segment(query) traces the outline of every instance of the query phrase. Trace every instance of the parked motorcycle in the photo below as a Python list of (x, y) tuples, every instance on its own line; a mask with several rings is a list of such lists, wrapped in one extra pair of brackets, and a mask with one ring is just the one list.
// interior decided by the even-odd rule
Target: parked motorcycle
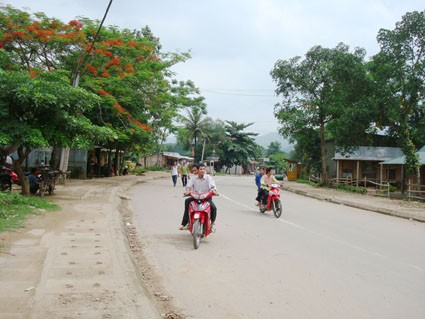
[(193, 245), (195, 249), (199, 249), (200, 242), (202, 237), (207, 237), (211, 232), (211, 222), (210, 217), (211, 211), (211, 207), (210, 203), (208, 199), (218, 195), (215, 191), (211, 191), (203, 193), (190, 192), (190, 195), (194, 200), (190, 202), (189, 207), (189, 229), (193, 237)]
[(39, 187), (39, 194), (42, 198), (48, 191), (49, 195), (51, 195), (54, 193), (55, 189), (56, 179), (58, 172), (56, 171), (50, 171), (49, 167), (44, 167), (40, 168), (40, 174), (38, 175)]
[(11, 192), (12, 190), (12, 175), (4, 171), (1, 171), (0, 174), (0, 191), (3, 192)]
[(273, 183), (269, 185), (270, 189), (268, 194), (267, 203), (268, 204), (264, 205), (262, 200), (259, 206), (259, 209), (261, 213), (266, 213), (264, 212), (273, 210), (274, 215), (277, 219), (281, 216), (282, 212), (282, 206), (280, 198), (280, 184), (276, 183)]

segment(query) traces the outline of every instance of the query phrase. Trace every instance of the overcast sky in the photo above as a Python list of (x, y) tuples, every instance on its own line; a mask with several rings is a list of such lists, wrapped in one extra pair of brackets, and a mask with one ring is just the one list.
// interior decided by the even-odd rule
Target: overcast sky
[[(209, 116), (215, 119), (230, 120), (240, 123), (255, 123), (247, 130), (261, 134), (276, 131), (278, 124), (273, 114), (274, 105), (279, 101), (274, 93), (275, 86), (269, 74), (278, 59), (287, 59), (297, 56), (304, 56), (307, 51), (317, 44), (332, 49), (341, 41), (352, 48), (359, 47), (366, 49), (368, 58), (380, 51), (376, 41), (378, 30), (383, 28), (392, 30), (406, 12), (425, 10), (425, 0), (149, 0), (114, 0), (104, 24), (122, 28), (139, 29), (148, 25), (156, 37), (159, 37), (164, 51), (191, 51), (192, 59), (175, 67), (176, 77), (180, 80), (193, 80), (206, 99)], [(50, 17), (55, 17), (67, 22), (78, 16), (101, 20), (110, 0), (0, 0), (1, 4), (9, 4), (20, 9), (26, 9), (32, 12), (44, 12)]]

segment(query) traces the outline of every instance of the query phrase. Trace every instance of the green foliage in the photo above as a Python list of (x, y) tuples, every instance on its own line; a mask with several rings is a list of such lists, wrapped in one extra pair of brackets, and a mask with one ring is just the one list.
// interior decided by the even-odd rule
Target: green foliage
[(282, 147), (280, 142), (276, 141), (272, 142), (271, 142), (267, 149), (266, 154), (266, 156), (270, 156), (270, 155), (278, 153), (282, 153)]
[(58, 205), (48, 202), (46, 199), (34, 196), (26, 197), (16, 193), (0, 193), (0, 232), (9, 229), (19, 227), (21, 226), (25, 218), (29, 214), (33, 214), (39, 212), (43, 210), (53, 211), (58, 209)]
[(367, 188), (363, 187), (357, 187), (344, 184), (336, 184), (335, 187), (336, 189), (348, 192), (358, 193), (362, 194), (366, 194), (367, 192)]
[(187, 116), (180, 115), (180, 121), (182, 125), (179, 130), (178, 139), (185, 147), (190, 149), (193, 146), (195, 153), (195, 161), (200, 161), (200, 155), (197, 148), (198, 143), (200, 139), (202, 140), (208, 138), (208, 126), (210, 122), (210, 119), (205, 117), (206, 112), (204, 108), (198, 107), (194, 107), (190, 109), (186, 109)]
[(267, 147), (266, 155), (269, 159), (269, 161), (268, 165), (272, 167), (274, 167), (276, 173), (281, 173), (286, 172), (288, 163), (287, 163), (286, 159), (288, 159), (288, 157), (281, 149), (281, 145), (280, 143), (275, 141), (276, 142), (271, 142), (268, 148)]
[(307, 129), (301, 134), (297, 135), (297, 142), (294, 148), (291, 158), (301, 163), (307, 172), (312, 173), (316, 173), (321, 171), (320, 138), (318, 130), (312, 129)]
[(159, 165), (153, 165), (155, 166), (151, 166), (144, 168), (137, 167), (132, 170), (131, 169), (131, 173), (136, 174), (142, 174), (147, 172), (148, 171), (166, 171), (166, 169)]
[(244, 132), (245, 129), (252, 125), (252, 123), (245, 124), (243, 123), (239, 124), (233, 121), (226, 121), (225, 131), (226, 137), (219, 146), (220, 154), (220, 162), (228, 167), (235, 165), (246, 165), (250, 159), (255, 159), (261, 157), (261, 149), (255, 142), (254, 138), (251, 136), (256, 136), (258, 133)]
[(381, 29), (378, 33), (378, 42), (381, 48), (380, 52), (375, 56), (369, 66), (377, 87), (377, 94), (376, 99), (381, 107), (382, 115), (380, 119), (382, 124), (389, 126), (391, 132), (396, 138), (406, 157), (406, 169), (409, 174), (416, 174), (419, 164), (416, 152), (417, 148), (425, 144), (425, 21), (425, 11), (418, 12), (414, 11), (403, 16), (401, 21), (397, 23), (394, 30)]
[(141, 168), (137, 167), (139, 168), (135, 168), (130, 172), (137, 175), (145, 173), (148, 170), (144, 168)]
[(316, 187), (320, 186), (319, 183), (311, 181), (310, 181), (307, 179), (300, 178), (295, 182), (305, 184)]
[(145, 169), (148, 171), (168, 171), (167, 169), (159, 165), (153, 165), (155, 166), (150, 166)]
[(37, 78), (30, 77), (27, 72), (7, 72), (0, 69), (0, 98), (1, 102), (0, 107), (5, 112), (1, 112), (0, 118), (8, 124), (0, 129), (3, 133), (10, 136), (15, 146), (25, 144), (32, 148), (59, 143), (63, 145), (72, 145), (75, 137), (81, 137), (84, 132), (86, 139), (93, 144), (107, 138), (112, 135), (110, 130), (102, 130), (91, 123), (81, 114), (91, 109), (99, 102), (97, 96), (82, 89), (73, 87), (68, 81), (66, 72), (60, 71), (55, 71), (40, 74)]
[[(363, 61), (365, 54), (364, 50), (356, 48), (353, 53), (349, 52), (349, 47), (341, 43), (334, 50), (315, 46), (307, 52), (304, 61), (299, 56), (288, 60), (278, 60), (271, 72), (271, 76), (277, 84), (276, 92), (282, 97), (282, 102), (276, 105), (275, 114), (281, 125), (280, 131), (282, 135), (296, 141), (303, 139), (306, 133), (318, 129), (321, 146), (321, 155), (322, 175), (325, 181), (327, 179), (325, 139), (327, 132), (331, 132), (338, 145), (342, 147), (358, 145), (363, 142), (368, 128), (373, 120), (371, 109), (368, 104), (369, 88), (370, 87)], [(309, 149), (304, 151), (309, 154)]]
[(24, 157), (19, 159), (21, 163), (31, 150), (42, 146), (70, 146), (86, 149), (96, 145), (101, 145), (107, 148), (128, 151), (135, 155), (152, 151), (158, 142), (161, 146), (168, 134), (175, 131), (175, 121), (181, 109), (196, 107), (205, 112), (205, 104), (193, 82), (174, 81), (171, 67), (190, 58), (189, 53), (172, 53), (162, 52), (160, 43), (148, 27), (138, 30), (121, 29), (115, 26), (104, 26), (98, 36), (94, 38), (100, 22), (84, 18), (66, 24), (40, 13), (33, 14), (8, 6), (0, 6), (0, 121), (5, 124), (0, 129), (0, 143), (13, 145), (27, 151), (19, 153)]

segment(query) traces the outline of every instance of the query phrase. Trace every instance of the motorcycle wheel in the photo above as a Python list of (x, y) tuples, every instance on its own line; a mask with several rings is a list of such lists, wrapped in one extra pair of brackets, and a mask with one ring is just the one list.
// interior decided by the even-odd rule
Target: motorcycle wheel
[(201, 224), (199, 220), (197, 220), (194, 222), (192, 234), (193, 236), (193, 243), (194, 249), (198, 249), (199, 247), (202, 234), (202, 228)]
[(274, 214), (275, 217), (278, 218), (281, 216), (282, 212), (282, 207), (281, 202), (280, 200), (276, 200), (272, 202), (272, 206)]

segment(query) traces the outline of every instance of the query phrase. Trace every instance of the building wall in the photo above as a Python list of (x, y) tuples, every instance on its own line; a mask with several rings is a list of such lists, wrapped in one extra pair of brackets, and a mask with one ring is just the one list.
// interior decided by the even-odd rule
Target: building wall
[(87, 176), (87, 151), (83, 150), (71, 149), (69, 155), (68, 166), (68, 170), (71, 171), (71, 176), (74, 178), (86, 178)]
[[(367, 175), (367, 179), (372, 179), (380, 181), (381, 177), (381, 166), (378, 162), (372, 161), (359, 161), (359, 179), (363, 179), (367, 173), (367, 167), (371, 172), (370, 168), (373, 167), (376, 172), (372, 175)], [(396, 184), (401, 182), (401, 165), (382, 165), (382, 180), (390, 182)], [(353, 179), (357, 179), (357, 161), (353, 160), (339, 160), (339, 178), (351, 177)]]

